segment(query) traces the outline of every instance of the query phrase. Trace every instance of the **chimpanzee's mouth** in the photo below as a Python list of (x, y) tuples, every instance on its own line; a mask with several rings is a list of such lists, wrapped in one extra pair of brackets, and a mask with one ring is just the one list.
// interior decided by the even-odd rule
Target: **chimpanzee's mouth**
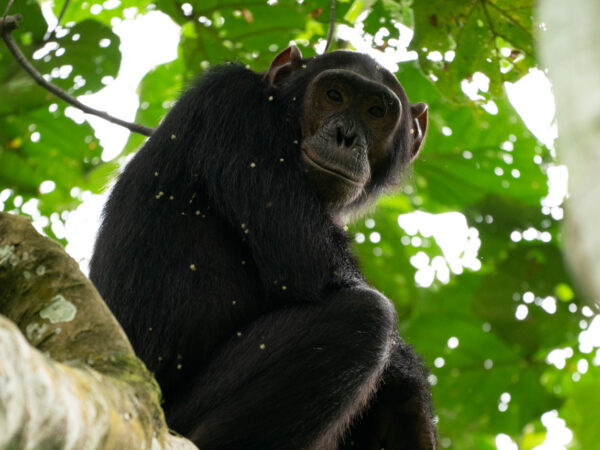
[(361, 187), (365, 184), (349, 176), (348, 174), (338, 167), (333, 167), (330, 165), (323, 162), (313, 150), (309, 149), (303, 147), (301, 152), (303, 160), (316, 169), (325, 172), (343, 180), (344, 181)]

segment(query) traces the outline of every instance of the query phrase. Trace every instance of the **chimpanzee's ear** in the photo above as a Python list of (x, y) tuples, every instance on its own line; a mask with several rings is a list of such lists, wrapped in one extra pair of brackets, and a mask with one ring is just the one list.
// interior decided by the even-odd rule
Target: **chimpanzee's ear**
[(419, 102), (411, 106), (411, 129), (410, 131), (413, 137), (413, 143), (411, 151), (411, 158), (414, 159), (417, 155), (422, 145), (426, 133), (428, 120), (428, 107), (425, 103)]
[(302, 55), (298, 47), (292, 45), (284, 50), (276, 56), (267, 72), (265, 73), (264, 78), (268, 82), (270, 86), (275, 87), (280, 80), (290, 74), (301, 66)]

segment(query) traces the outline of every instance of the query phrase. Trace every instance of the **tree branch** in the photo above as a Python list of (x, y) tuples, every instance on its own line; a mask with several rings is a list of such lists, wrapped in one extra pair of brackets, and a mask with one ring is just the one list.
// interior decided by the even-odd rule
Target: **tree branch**
[(335, 22), (335, 0), (330, 0), (331, 6), (331, 12), (328, 36), (325, 48), (323, 52), (324, 55), (328, 50), (330, 46), (333, 39)]
[(44, 78), (27, 59), (18, 46), (11, 34), (13, 30), (17, 29), (19, 24), (22, 19), (21, 15), (7, 15), (8, 7), (6, 8), (5, 14), (0, 20), (0, 32), (4, 41), (16, 60), (38, 85), (44, 88), (69, 104), (80, 109), (85, 113), (94, 115), (102, 118), (112, 123), (119, 125), (142, 135), (149, 136), (153, 133), (154, 129), (138, 124), (129, 122), (112, 116), (107, 113), (85, 105), (62, 89), (44, 79)]
[(50, 448), (60, 450), (87, 448), (109, 450), (133, 449), (148, 450), (199, 450), (190, 441), (170, 434), (160, 404), (160, 390), (152, 375), (135, 355), (125, 334), (91, 282), (80, 272), (77, 262), (70, 258), (59, 244), (38, 234), (26, 218), (0, 212), (0, 370), (1, 374), (0, 405), (0, 449)]
[(11, 7), (14, 2), (14, 0), (9, 0), (3, 14), (2, 20), (6, 19), (6, 18)]

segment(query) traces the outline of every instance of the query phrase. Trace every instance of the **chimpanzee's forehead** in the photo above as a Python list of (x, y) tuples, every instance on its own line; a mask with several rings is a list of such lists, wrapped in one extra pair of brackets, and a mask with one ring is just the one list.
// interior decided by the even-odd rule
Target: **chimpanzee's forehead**
[(339, 50), (319, 56), (315, 60), (308, 59), (308, 64), (313, 64), (317, 65), (324, 70), (333, 68), (350, 70), (369, 79), (380, 82), (398, 93), (403, 92), (402, 88), (395, 76), (369, 56), (361, 53), (343, 50)]

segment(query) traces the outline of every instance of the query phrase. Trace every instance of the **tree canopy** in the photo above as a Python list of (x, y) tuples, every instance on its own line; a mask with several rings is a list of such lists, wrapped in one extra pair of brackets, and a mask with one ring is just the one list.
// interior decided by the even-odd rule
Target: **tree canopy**
[[(392, 61), (409, 29), (415, 30), (407, 50), (415, 52), (412, 60), (399, 62), (396, 74), (411, 100), (429, 104), (429, 126), (426, 144), (402, 190), (380, 200), (376, 208), (350, 227), (357, 255), (369, 281), (396, 303), (402, 336), (422, 354), (430, 368), (442, 449), (497, 449), (498, 435), (507, 435), (523, 449), (532, 449), (549, 439), (548, 425), (557, 414), (574, 434), (568, 448), (600, 449), (596, 435), (600, 422), (595, 410), (600, 403), (600, 323), (591, 302), (577, 290), (563, 258), (560, 205), (547, 206), (549, 169), (555, 166), (554, 152), (531, 133), (508, 99), (505, 82), (514, 83), (540, 65), (536, 57), (536, 40), (545, 27), (535, 20), (534, 0), (341, 0), (336, 3), (335, 24), (354, 28), (356, 36), (373, 39), (373, 45)], [(27, 58), (46, 78), (74, 96), (100, 91), (118, 73), (121, 61), (120, 40), (112, 29), (120, 20), (160, 10), (181, 28), (177, 59), (148, 71), (138, 88), (140, 103), (135, 122), (154, 128), (189, 82), (213, 65), (237, 60), (257, 71), (265, 70), (275, 55), (294, 41), (306, 56), (315, 55), (327, 37), (331, 11), (324, 0), (191, 0), (187, 2), (156, 0), (91, 2), (82, 0), (56, 1), (51, 7), (60, 24), (50, 30), (37, 0), (23, 0), (13, 3), (10, 13), (23, 15), (19, 28), (11, 33)], [(40, 214), (61, 221), (82, 202), (82, 192), (102, 193), (128, 155), (141, 146), (146, 136), (133, 133), (117, 158), (104, 162), (100, 143), (89, 122), (77, 123), (64, 114), (68, 105), (41, 87), (22, 69), (4, 44), (0, 47), (0, 210), (24, 214), (23, 205), (35, 198)], [(483, 74), (490, 86), (469, 97), (464, 86)], [(462, 240), (462, 255), (449, 255), (443, 239)], [(426, 225), (428, 219), (460, 234), (446, 236)], [(336, 38), (332, 49), (352, 48), (348, 41)], [(46, 181), (54, 182), (53, 189), (42, 188)], [(43, 231), (56, 238), (49, 224)], [(450, 220), (458, 221), (459, 227), (450, 228)]]

